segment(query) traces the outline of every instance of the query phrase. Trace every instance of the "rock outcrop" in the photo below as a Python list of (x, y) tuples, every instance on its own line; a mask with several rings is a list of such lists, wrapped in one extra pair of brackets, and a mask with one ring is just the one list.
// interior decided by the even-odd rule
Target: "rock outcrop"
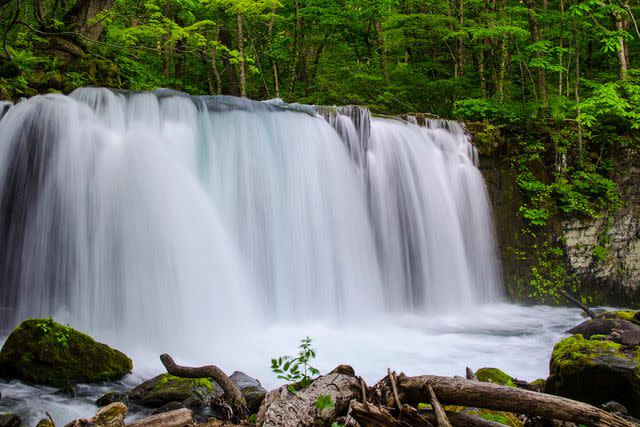
[(202, 378), (194, 379), (177, 377), (169, 374), (162, 374), (140, 384), (129, 392), (129, 399), (133, 402), (147, 407), (158, 408), (173, 402), (177, 402), (182, 403), (188, 406), (207, 406), (212, 398), (223, 395), (222, 389), (214, 382), (207, 378)]

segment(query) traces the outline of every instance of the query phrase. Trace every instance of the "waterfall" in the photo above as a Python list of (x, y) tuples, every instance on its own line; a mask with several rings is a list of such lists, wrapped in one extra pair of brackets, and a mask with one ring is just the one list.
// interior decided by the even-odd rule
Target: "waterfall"
[(145, 93), (118, 92), (100, 88), (81, 88), (70, 95), (38, 95), (15, 105), (0, 104), (0, 321), (5, 330), (28, 316), (54, 315), (89, 330), (122, 330), (153, 342), (178, 339), (254, 322), (375, 316), (387, 312), (433, 313), (498, 300), (501, 286), (490, 209), (475, 150), (460, 124), (455, 122), (374, 117), (359, 107), (319, 108), (275, 101), (258, 102), (230, 97), (192, 97), (169, 89)]

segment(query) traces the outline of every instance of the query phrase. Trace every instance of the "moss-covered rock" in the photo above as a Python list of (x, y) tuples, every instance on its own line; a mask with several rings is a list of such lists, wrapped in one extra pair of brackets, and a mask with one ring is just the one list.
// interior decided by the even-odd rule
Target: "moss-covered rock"
[(44, 419), (40, 419), (38, 423), (37, 422), (36, 427), (55, 427), (55, 425), (51, 420), (47, 418), (42, 418)]
[[(229, 377), (237, 386), (240, 390), (247, 404), (247, 406), (251, 413), (257, 413), (261, 404), (267, 393), (266, 389), (261, 384), (258, 380), (251, 377), (242, 372), (236, 371)], [(353, 371), (352, 367), (350, 371)]]
[(555, 345), (550, 362), (550, 375), (545, 384), (545, 392), (597, 405), (613, 400), (622, 403), (636, 418), (640, 413), (640, 349), (624, 347), (616, 342), (585, 339), (582, 335), (578, 334), (562, 340)]
[(91, 383), (118, 380), (132, 370), (132, 361), (124, 354), (104, 344), (97, 342), (92, 338), (69, 327), (59, 324), (49, 319), (30, 319), (23, 322), (11, 333), (0, 352), (0, 377), (23, 380), (34, 383), (63, 387), (78, 383)]
[(169, 374), (162, 374), (142, 383), (129, 392), (129, 398), (134, 402), (147, 407), (158, 408), (171, 402), (184, 402), (188, 400), (193, 404), (194, 399), (200, 401), (201, 406), (205, 406), (214, 397), (222, 396), (223, 390), (214, 382), (207, 378), (189, 379), (176, 377)]
[(17, 415), (10, 413), (3, 413), (5, 414), (0, 414), (0, 427), (20, 427), (23, 425), (21, 419)]
[(479, 381), (486, 382), (503, 385), (511, 387), (516, 387), (512, 377), (508, 375), (499, 369), (495, 368), (490, 368), (487, 367), (478, 369), (475, 374)]
[(606, 311), (602, 313), (598, 314), (598, 318), (611, 319), (619, 319), (624, 320), (635, 323), (635, 324), (640, 325), (640, 319), (636, 317), (639, 316), (640, 312), (635, 310), (621, 310), (617, 311)]
[(127, 407), (123, 403), (117, 402), (101, 408), (100, 408), (94, 417), (90, 419), (81, 419), (73, 421), (64, 427), (85, 427), (89, 426), (94, 427), (125, 427), (125, 422), (124, 422), (127, 412)]

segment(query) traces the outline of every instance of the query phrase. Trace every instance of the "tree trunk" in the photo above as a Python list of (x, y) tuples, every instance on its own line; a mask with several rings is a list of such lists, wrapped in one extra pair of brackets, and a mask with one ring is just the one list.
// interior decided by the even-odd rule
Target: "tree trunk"
[(104, 26), (101, 21), (95, 22), (91, 22), (103, 11), (112, 7), (115, 0), (78, 0), (69, 12), (65, 15), (63, 22), (67, 25), (68, 29), (79, 32), (82, 36), (90, 41), (96, 41), (101, 40), (104, 32)]
[(389, 77), (387, 69), (387, 64), (386, 51), (384, 45), (384, 41), (381, 34), (382, 32), (381, 25), (380, 21), (376, 19), (374, 22), (374, 26), (376, 31), (376, 45), (380, 59), (380, 66), (383, 76), (385, 84), (389, 82)]
[[(619, 74), (620, 80), (625, 81), (627, 80), (628, 70), (627, 53), (627, 49), (626, 44), (623, 37), (619, 37), (619, 47), (617, 51), (619, 63)], [(622, 17), (618, 14), (616, 14), (615, 17), (616, 30), (619, 32), (624, 32), (624, 26)]]
[(301, 22), (299, 10), (300, 6), (299, 4), (299, 0), (294, 0), (294, 13), (295, 17), (294, 32), (294, 45), (293, 60), (290, 72), (290, 78), (288, 94), (288, 98), (291, 99), (292, 98), (295, 87), (297, 76), (300, 52), (300, 42)]
[(236, 15), (237, 25), (237, 42), (238, 50), (240, 55), (239, 68), (240, 94), (241, 97), (247, 97), (246, 84), (246, 70), (245, 63), (243, 31), (243, 23), (242, 16), (239, 14)]
[[(457, 39), (456, 44), (456, 52), (457, 58), (456, 58), (458, 70), (457, 73), (458, 77), (463, 77), (464, 75), (465, 60), (464, 53), (464, 36), (460, 35)], [(463, 0), (456, 0), (456, 12), (458, 24), (458, 31), (463, 31), (464, 21), (464, 5)]]
[(504, 85), (505, 81), (507, 64), (508, 60), (508, 50), (509, 46), (508, 39), (508, 35), (506, 34), (502, 36), (500, 51), (498, 71), (498, 75), (496, 81), (496, 91), (499, 96), (500, 100), (504, 100)]
[[(162, 57), (162, 73), (164, 78), (168, 78), (170, 73), (170, 41), (171, 35), (170, 30), (167, 29), (167, 32), (163, 38)], [(164, 6), (163, 12), (164, 16), (168, 18), (170, 13), (170, 6), (169, 1), (165, 1)]]
[[(415, 406), (429, 398), (429, 385), (443, 404), (481, 408), (523, 414), (583, 424), (595, 427), (630, 427), (634, 424), (622, 418), (588, 404), (557, 396), (494, 384), (468, 380), (461, 378), (453, 378), (430, 375), (411, 377), (400, 374), (397, 380), (399, 399), (405, 404)], [(391, 407), (395, 404), (388, 378), (384, 379), (373, 388), (382, 395), (382, 404)]]
[[(526, 3), (529, 10), (529, 23), (531, 35), (531, 42), (534, 44), (540, 41), (539, 29), (535, 7), (535, 1), (529, 0)], [(546, 84), (546, 79), (545, 70), (539, 66), (536, 69), (536, 89), (538, 96), (542, 100), (545, 107), (548, 106), (548, 100)], [(539, 49), (534, 50), (534, 57), (539, 60), (541, 57), (541, 53)]]
[(220, 25), (218, 24), (216, 28), (215, 38), (214, 42), (215, 42), (212, 48), (211, 57), (211, 68), (215, 78), (216, 84), (216, 89), (215, 93), (220, 96), (222, 92), (222, 83), (220, 73), (218, 69), (217, 60), (217, 44), (220, 38)]

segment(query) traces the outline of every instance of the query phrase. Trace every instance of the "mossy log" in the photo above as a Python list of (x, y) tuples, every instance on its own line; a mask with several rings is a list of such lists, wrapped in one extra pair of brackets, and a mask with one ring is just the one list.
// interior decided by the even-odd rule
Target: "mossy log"
[[(410, 377), (400, 374), (397, 380), (398, 393), (401, 401), (412, 406), (416, 406), (427, 399), (429, 395), (428, 385), (432, 387), (441, 402), (446, 405), (456, 405), (483, 408), (516, 413), (584, 424), (594, 427), (630, 427), (635, 425), (624, 419), (588, 404), (571, 400), (566, 398), (494, 384), (455, 378), (428, 375), (414, 377)], [(393, 393), (386, 377), (374, 387), (376, 394), (382, 398), (382, 404), (390, 407), (394, 404)]]
[(211, 378), (220, 386), (224, 393), (223, 397), (230, 406), (233, 413), (232, 417), (238, 420), (244, 420), (248, 415), (248, 409), (244, 398), (240, 390), (237, 386), (221, 369), (214, 365), (210, 365), (199, 367), (188, 367), (177, 365), (171, 357), (167, 354), (162, 354), (160, 358), (168, 373), (176, 377), (189, 378)]

